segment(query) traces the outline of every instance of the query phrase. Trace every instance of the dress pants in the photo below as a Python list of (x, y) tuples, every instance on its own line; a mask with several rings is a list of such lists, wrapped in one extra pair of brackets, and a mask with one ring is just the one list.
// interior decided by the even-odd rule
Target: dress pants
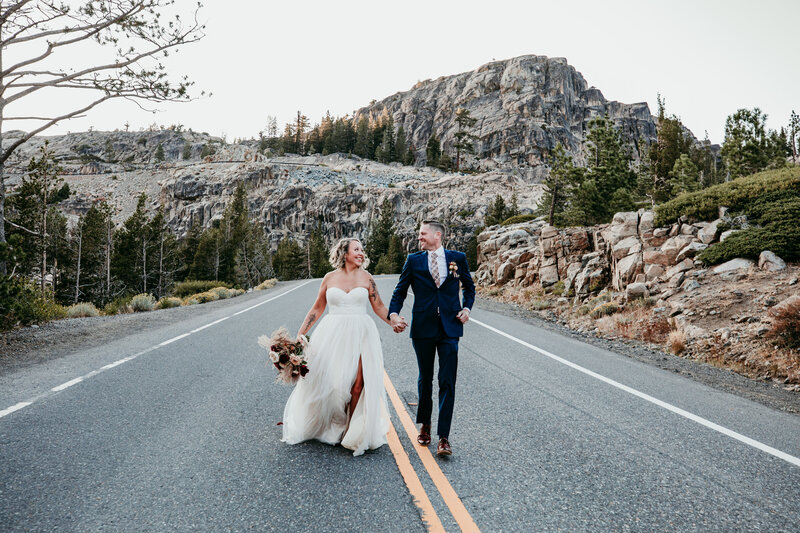
[(429, 338), (413, 338), (412, 343), (416, 353), (419, 371), (418, 384), (418, 405), (416, 423), (430, 424), (432, 411), (432, 386), (435, 356), (438, 352), (439, 359), (439, 371), (438, 375), (439, 389), (439, 409), (437, 431), (439, 437), (448, 438), (453, 411), (458, 359), (458, 338), (446, 336), (440, 323), (437, 337)]

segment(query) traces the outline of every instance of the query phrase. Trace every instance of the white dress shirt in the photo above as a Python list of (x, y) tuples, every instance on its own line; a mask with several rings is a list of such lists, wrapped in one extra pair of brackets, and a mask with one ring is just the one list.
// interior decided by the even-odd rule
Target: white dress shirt
[[(448, 272), (446, 260), (445, 253), (443, 246), (441, 246), (435, 251), (438, 265), (440, 283), (444, 283), (445, 279), (447, 278)], [(429, 250), (428, 255), (428, 265), (430, 265), (430, 256), (431, 252)]]

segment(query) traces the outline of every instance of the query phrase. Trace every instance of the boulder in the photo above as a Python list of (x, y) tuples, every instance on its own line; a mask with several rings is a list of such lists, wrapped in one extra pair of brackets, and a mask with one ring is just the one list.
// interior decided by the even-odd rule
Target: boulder
[(751, 260), (743, 258), (737, 258), (719, 265), (713, 268), (713, 272), (717, 274), (722, 274), (732, 272), (739, 270), (751, 268), (755, 263)]
[(626, 297), (628, 301), (639, 299), (643, 299), (649, 297), (649, 291), (645, 283), (630, 283), (626, 288)]
[(698, 238), (702, 243), (707, 245), (713, 243), (717, 238), (719, 234), (718, 225), (721, 221), (721, 218), (714, 221), (706, 224), (699, 231), (697, 235)]
[(692, 258), (701, 251), (705, 250), (708, 246), (707, 244), (697, 241), (692, 241), (680, 251), (676, 257), (676, 261), (682, 261), (687, 258)]
[(759, 257), (758, 265), (762, 270), (771, 271), (773, 272), (786, 270), (786, 263), (779, 257), (771, 251), (762, 251)]

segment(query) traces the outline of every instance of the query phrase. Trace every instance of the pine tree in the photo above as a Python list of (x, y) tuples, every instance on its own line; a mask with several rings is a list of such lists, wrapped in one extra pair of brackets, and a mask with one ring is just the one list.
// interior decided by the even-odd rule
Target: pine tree
[(402, 239), (396, 233), (391, 236), (388, 252), (385, 257), (387, 258), (387, 264), (389, 268), (386, 273), (389, 274), (395, 274), (400, 273), (404, 264), (406, 257), (405, 248), (404, 250)]
[(395, 161), (395, 139), (393, 118), (389, 117), (384, 127), (382, 140), (379, 148), (376, 152), (375, 158), (380, 162), (385, 163), (389, 163)]
[(550, 171), (548, 177), (543, 180), (545, 191), (538, 205), (537, 214), (547, 216), (549, 224), (555, 226), (563, 226), (565, 222), (565, 213), (570, 199), (576, 186), (583, 180), (583, 170), (574, 166), (572, 158), (559, 142), (549, 158)]
[(316, 278), (320, 278), (332, 270), (332, 268), (328, 260), (329, 252), (320, 224), (311, 233), (307, 243), (307, 248), (306, 252), (309, 259), (309, 263), (310, 277)]
[(183, 148), (182, 155), (182, 159), (187, 160), (191, 159), (192, 153), (192, 146), (190, 142), (186, 141)]
[(426, 162), (427, 166), (432, 167), (437, 167), (439, 163), (441, 152), (440, 142), (436, 135), (435, 131), (433, 131), (427, 143), (426, 150)]
[(415, 164), (415, 155), (416, 151), (413, 144), (409, 144), (405, 155), (403, 159), (403, 165), (410, 166)]
[(58, 234), (54, 233), (63, 226), (59, 225), (55, 228), (49, 226), (48, 222), (56, 219), (55, 213), (50, 213), (50, 206), (69, 196), (69, 188), (59, 176), (62, 169), (55, 159), (47, 141), (39, 150), (39, 157), (32, 158), (27, 167), (27, 172), (16, 192), (9, 200), (10, 213), (8, 217), (12, 227), (10, 234), (16, 246), (17, 265), (25, 275), (38, 277), (40, 290), (44, 295), (45, 287), (45, 280), (48, 270), (48, 251), (52, 249), (56, 239), (66, 239), (66, 233)]
[(307, 153), (305, 147), (305, 133), (309, 126), (309, 119), (298, 110), (294, 125), (294, 145), (297, 151), (300, 155), (304, 155)]
[(200, 280), (209, 280), (220, 281), (220, 264), (222, 260), (224, 244), (223, 234), (220, 228), (220, 220), (213, 221), (211, 227), (207, 229), (201, 234), (193, 260), (190, 268), (189, 279)]
[(165, 155), (163, 145), (159, 143), (156, 150), (155, 155), (155, 161), (159, 162), (163, 162), (165, 159)]
[(793, 162), (798, 163), (798, 144), (796, 140), (797, 135), (800, 131), (800, 116), (793, 109), (791, 112), (789, 126), (789, 138), (793, 161)]
[(485, 219), (485, 224), (487, 227), (499, 224), (505, 220), (506, 209), (506, 205), (504, 200), (500, 194), (497, 194), (494, 201), (489, 205)]
[(676, 162), (683, 154), (689, 154), (692, 146), (692, 140), (685, 132), (684, 128), (679, 118), (673, 115), (666, 117), (664, 100), (658, 94), (657, 140), (650, 146), (647, 156), (647, 170), (651, 178), (650, 182), (646, 184), (643, 193), (651, 197), (654, 203), (663, 202), (671, 198), (673, 186), (670, 182), (671, 173)]
[(307, 255), (301, 247), (289, 237), (284, 237), (280, 241), (276, 252), (272, 259), (272, 263), (276, 276), (281, 280), (286, 280), (301, 279), (305, 276), (307, 261)]
[(135, 211), (123, 224), (116, 236), (114, 254), (112, 258), (112, 275), (121, 282), (124, 292), (131, 294), (148, 292), (149, 283), (152, 273), (150, 268), (152, 263), (152, 246), (145, 204), (148, 197), (143, 193), (139, 196)]
[(474, 142), (478, 138), (471, 131), (478, 119), (472, 118), (468, 109), (461, 108), (456, 111), (456, 118), (457, 130), (454, 135), (455, 139), (453, 146), (456, 150), (455, 170), (459, 172), (461, 163), (461, 157), (462, 153), (475, 154)]
[(370, 129), (369, 119), (364, 115), (362, 115), (358, 122), (355, 141), (354, 154), (364, 159), (369, 158), (371, 149), (372, 133)]
[(371, 226), (370, 236), (366, 244), (366, 253), (370, 260), (370, 271), (375, 272), (378, 264), (383, 256), (388, 254), (391, 238), (394, 233), (394, 206), (388, 198), (384, 200), (379, 209), (378, 217)]
[(767, 133), (765, 126), (767, 115), (758, 108), (751, 109), (738, 109), (734, 114), (727, 117), (725, 127), (725, 136), (721, 151), (722, 159), (731, 179), (755, 173), (767, 167), (769, 160)]
[(146, 230), (152, 238), (152, 259), (153, 283), (150, 292), (158, 299), (168, 294), (175, 281), (175, 276), (180, 267), (180, 258), (177, 241), (167, 224), (163, 206), (162, 205), (150, 221)]
[(396, 155), (395, 160), (405, 164), (405, 160), (407, 156), (408, 146), (405, 131), (401, 124), (397, 132), (394, 149)]

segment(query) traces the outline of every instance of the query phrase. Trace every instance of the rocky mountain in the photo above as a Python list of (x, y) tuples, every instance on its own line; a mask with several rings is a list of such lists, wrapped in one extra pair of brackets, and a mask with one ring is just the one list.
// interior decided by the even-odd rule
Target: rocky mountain
[(355, 114), (356, 120), (365, 115), (374, 120), (383, 115), (392, 115), (396, 127), (402, 125), (411, 143), (417, 148), (418, 156), (424, 159), (425, 147), (432, 132), (436, 133), (446, 150), (452, 146), (456, 130), (455, 113), (460, 108), (467, 109), (477, 121), (473, 132), (477, 137), (475, 167), (485, 170), (513, 167), (523, 170), (528, 178), (541, 177), (547, 171), (543, 164), (547, 155), (560, 143), (581, 162), (583, 158), (581, 147), (590, 119), (606, 115), (616, 124), (637, 158), (643, 153), (644, 147), (656, 139), (656, 123), (646, 102), (627, 104), (607, 100), (599, 89), (589, 85), (582, 75), (563, 58), (529, 55), (486, 64), (473, 71), (419, 82), (411, 90), (398, 93), (360, 109)]
[[(147, 194), (151, 210), (164, 207), (170, 226), (180, 236), (193, 224), (209, 225), (224, 212), (240, 180), (247, 184), (250, 215), (263, 223), (275, 248), (282, 236), (289, 235), (302, 242), (308, 237), (312, 228), (320, 223), (329, 242), (346, 235), (366, 238), (384, 200), (388, 199), (394, 205), (397, 230), (411, 250), (416, 244), (414, 238), (418, 222), (428, 217), (443, 220), (451, 227), (450, 246), (463, 248), (483, 221), (489, 203), (499, 194), (509, 199), (516, 191), (520, 208), (529, 211), (534, 208), (541, 194), (541, 186), (528, 183), (513, 171), (496, 171), (473, 175), (445, 173), (435, 169), (394, 164), (386, 165), (345, 155), (265, 157), (257, 151), (257, 141), (230, 144), (202, 133), (166, 130), (147, 132), (86, 132), (50, 137), (37, 137), (22, 147), (6, 168), (8, 184), (12, 190), (20, 181), (28, 161), (46, 141), (64, 169), (62, 177), (74, 194), (60, 206), (74, 221), (96, 201), (105, 198), (115, 209), (115, 218), (119, 223), (131, 214), (141, 193)], [(13, 141), (14, 133), (10, 131), (3, 139), (4, 145)], [(164, 161), (156, 157), (160, 145)]]

